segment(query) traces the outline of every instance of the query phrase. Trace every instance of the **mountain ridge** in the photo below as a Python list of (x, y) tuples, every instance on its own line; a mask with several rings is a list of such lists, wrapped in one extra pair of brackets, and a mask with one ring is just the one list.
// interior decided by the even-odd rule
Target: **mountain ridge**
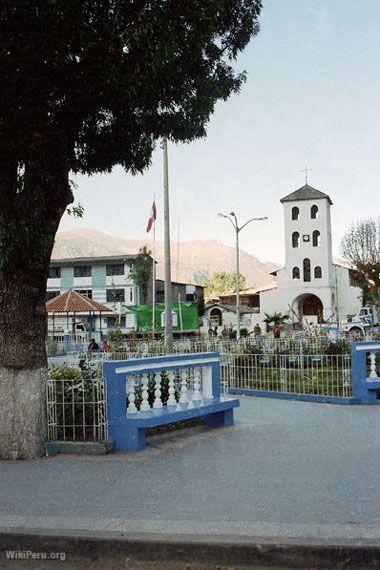
[[(235, 271), (235, 248), (221, 244), (216, 238), (208, 240), (195, 240), (183, 242), (179, 244), (172, 242), (171, 246), (172, 262), (172, 280), (177, 281), (200, 283), (208, 279), (215, 271)], [(133, 253), (137, 253), (139, 248), (145, 244), (152, 249), (152, 240), (137, 238), (126, 238), (90, 228), (62, 230), (57, 233), (53, 252), (52, 259), (101, 256)], [(260, 287), (274, 280), (270, 273), (279, 265), (268, 261), (263, 262), (247, 252), (240, 250), (240, 271), (246, 278), (248, 287)], [(156, 240), (157, 278), (163, 278), (163, 242)]]

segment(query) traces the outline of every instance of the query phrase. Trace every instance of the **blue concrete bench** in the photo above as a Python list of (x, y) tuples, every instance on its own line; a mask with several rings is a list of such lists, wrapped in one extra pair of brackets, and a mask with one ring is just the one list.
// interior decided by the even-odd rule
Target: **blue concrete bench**
[[(206, 425), (221, 426), (233, 425), (233, 409), (239, 405), (239, 400), (220, 397), (220, 359), (218, 353), (199, 353), (197, 354), (174, 355), (105, 363), (103, 367), (105, 379), (108, 432), (108, 438), (114, 440), (116, 450), (137, 451), (146, 447), (146, 429), (200, 417)], [(166, 384), (166, 399), (162, 394), (162, 373)]]

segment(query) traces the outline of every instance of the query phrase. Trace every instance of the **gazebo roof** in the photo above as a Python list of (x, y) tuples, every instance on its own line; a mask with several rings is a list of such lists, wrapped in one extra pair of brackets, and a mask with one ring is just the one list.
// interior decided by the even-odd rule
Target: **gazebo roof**
[(112, 311), (109, 307), (80, 294), (73, 290), (70, 290), (50, 300), (46, 303), (46, 308), (48, 313), (82, 313), (105, 312), (111, 313)]

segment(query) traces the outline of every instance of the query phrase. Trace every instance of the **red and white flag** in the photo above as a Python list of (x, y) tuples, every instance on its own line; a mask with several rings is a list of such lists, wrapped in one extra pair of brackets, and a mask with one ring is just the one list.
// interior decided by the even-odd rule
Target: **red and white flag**
[(156, 204), (154, 200), (151, 208), (150, 217), (149, 217), (147, 226), (146, 230), (147, 234), (151, 229), (156, 219), (157, 212), (156, 208)]

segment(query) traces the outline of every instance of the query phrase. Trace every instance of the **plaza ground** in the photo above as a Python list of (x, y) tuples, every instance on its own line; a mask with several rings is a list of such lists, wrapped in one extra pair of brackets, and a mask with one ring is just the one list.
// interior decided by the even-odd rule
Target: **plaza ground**
[(240, 409), (236, 411), (236, 426), (229, 428), (211, 428), (200, 426), (152, 436), (147, 449), (138, 453), (121, 453), (104, 456), (56, 456), (34, 461), (0, 463), (0, 531), (80, 535), (89, 534), (112, 537), (141, 536), (175, 538), (181, 541), (202, 541), (232, 543), (235, 538), (246, 545), (255, 540), (270, 544), (300, 541), (304, 544), (319, 540), (327, 544), (342, 541), (348, 544), (366, 544), (376, 547), (380, 545), (380, 406), (346, 406), (242, 397)]

